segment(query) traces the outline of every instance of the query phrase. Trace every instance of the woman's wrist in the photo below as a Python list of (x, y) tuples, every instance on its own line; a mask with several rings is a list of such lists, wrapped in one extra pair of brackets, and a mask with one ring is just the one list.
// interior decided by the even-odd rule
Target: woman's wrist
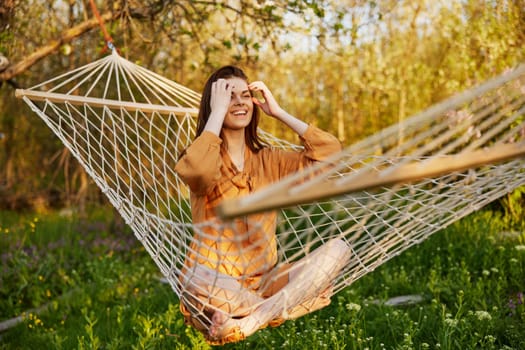
[(303, 136), (306, 131), (308, 128), (308, 124), (283, 110), (281, 111), (283, 112), (278, 115), (280, 116), (276, 116), (280, 121), (284, 123), (293, 130), (300, 136)]
[(283, 109), (279, 107), (273, 115), (273, 117), (284, 122), (285, 119), (289, 118), (290, 115)]
[(216, 112), (217, 111), (212, 111), (205, 125), (204, 130), (209, 131), (219, 136), (221, 131), (224, 120), (223, 114)]

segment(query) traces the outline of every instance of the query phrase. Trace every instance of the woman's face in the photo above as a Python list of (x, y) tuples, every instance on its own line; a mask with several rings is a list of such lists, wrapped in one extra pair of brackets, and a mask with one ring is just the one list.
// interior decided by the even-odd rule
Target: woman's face
[(247, 82), (241, 78), (234, 77), (226, 79), (228, 83), (233, 85), (232, 92), (229, 108), (224, 120), (223, 127), (228, 129), (237, 130), (246, 128), (249, 124), (252, 118), (254, 106), (249, 88)]

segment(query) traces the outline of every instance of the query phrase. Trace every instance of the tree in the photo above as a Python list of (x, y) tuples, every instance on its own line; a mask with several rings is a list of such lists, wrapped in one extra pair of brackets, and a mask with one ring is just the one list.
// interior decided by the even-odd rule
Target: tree
[[(230, 63), (242, 65), (250, 77), (267, 81), (280, 101), (292, 112), (335, 133), (347, 145), (401, 120), (457, 92), (494, 76), (525, 59), (525, 0), (453, 0), (446, 2), (427, 0), (343, 0), (258, 1), (254, 0), (208, 1), (123, 0), (106, 2), (98, 1), (99, 10), (105, 16), (106, 26), (122, 55), (197, 91), (210, 72), (220, 65)], [(0, 5), (0, 50), (15, 67), (24, 67), (9, 77), (12, 83), (0, 86), (0, 153), (0, 207), (29, 205), (28, 192), (49, 198), (59, 190), (62, 199), (74, 203), (86, 198), (97, 198), (99, 194), (93, 185), (86, 187), (84, 173), (42, 123), (34, 123), (36, 117), (20, 102), (13, 97), (13, 81), (24, 88), (99, 57), (106, 43), (91, 15), (87, 0), (9, 0)], [(263, 120), (263, 126), (281, 137), (294, 138), (270, 117)], [(30, 59), (35, 52), (40, 52), (40, 60)]]

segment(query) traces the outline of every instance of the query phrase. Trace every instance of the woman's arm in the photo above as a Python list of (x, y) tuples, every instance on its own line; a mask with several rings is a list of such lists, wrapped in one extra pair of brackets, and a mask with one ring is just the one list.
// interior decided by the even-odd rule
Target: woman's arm
[(279, 164), (278, 171), (274, 171), (280, 178), (290, 173), (322, 160), (335, 153), (341, 151), (341, 144), (337, 138), (330, 134), (316, 127), (309, 125), (301, 120), (291, 115), (282, 108), (277, 102), (269, 89), (263, 82), (258, 81), (249, 84), (250, 91), (262, 93), (264, 101), (261, 101), (254, 97), (253, 102), (257, 105), (267, 114), (281, 121), (295, 131), (300, 137), (305, 149), (301, 152), (273, 152), (268, 155), (272, 157), (270, 164)]
[(187, 149), (176, 165), (175, 170), (184, 182), (190, 187), (191, 191), (199, 195), (205, 194), (212, 189), (220, 178), (220, 169), (222, 162), (220, 155), (220, 146), (222, 142), (219, 136), (221, 131), (225, 116), (227, 113), (231, 99), (232, 87), (225, 79), (219, 79), (212, 83), (210, 103), (211, 112), (202, 132)]

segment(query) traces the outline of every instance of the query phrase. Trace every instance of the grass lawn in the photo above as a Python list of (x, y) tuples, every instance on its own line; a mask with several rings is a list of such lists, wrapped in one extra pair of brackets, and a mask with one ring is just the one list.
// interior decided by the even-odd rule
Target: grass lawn
[[(244, 342), (223, 346), (231, 349), (525, 349), (525, 222), (509, 224), (503, 216), (485, 209), (465, 218), (390, 261), (333, 297), (332, 304), (325, 309), (275, 328), (261, 330)], [(199, 333), (185, 326), (179, 310), (177, 297), (168, 285), (162, 283), (157, 268), (130, 231), (112, 230), (107, 208), (93, 211), (84, 219), (53, 213), (42, 215), (0, 212), (0, 349), (210, 349)], [(416, 295), (422, 299), (415, 303), (392, 306), (388, 301), (395, 296)], [(5, 322), (19, 316), (20, 322)]]

